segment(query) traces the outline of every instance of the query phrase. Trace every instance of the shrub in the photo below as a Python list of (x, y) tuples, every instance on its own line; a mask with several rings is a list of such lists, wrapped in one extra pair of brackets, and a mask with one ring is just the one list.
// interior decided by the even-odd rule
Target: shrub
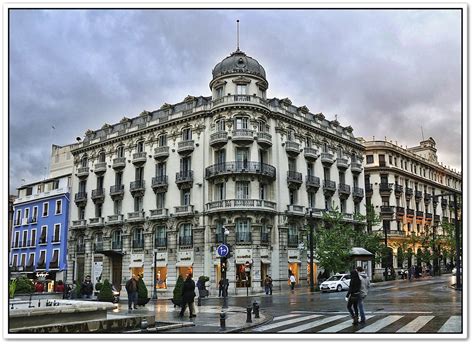
[[(113, 300), (113, 295), (111, 286), (108, 280), (105, 280), (103, 284), (101, 284), (101, 288), (97, 299), (100, 301), (108, 302), (112, 302)], [(97, 283), (96, 286), (97, 288)]]
[(97, 282), (95, 286), (95, 290), (100, 291), (102, 289), (103, 283), (101, 282)]
[(33, 282), (25, 276), (21, 276), (16, 279), (16, 283), (15, 294), (22, 293), (31, 293), (35, 291)]
[(177, 280), (176, 285), (173, 291), (173, 302), (178, 305), (181, 305), (182, 299), (182, 293), (184, 282), (183, 276), (179, 275)]
[(148, 298), (148, 290), (141, 276), (138, 281), (138, 298), (140, 299), (144, 299)]
[(16, 285), (17, 281), (16, 279), (9, 281), (9, 297), (12, 298), (13, 298), (16, 290)]

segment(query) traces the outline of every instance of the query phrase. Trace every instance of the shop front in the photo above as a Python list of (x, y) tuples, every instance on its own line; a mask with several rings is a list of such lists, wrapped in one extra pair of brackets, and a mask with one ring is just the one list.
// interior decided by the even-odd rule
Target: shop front
[(243, 249), (244, 248), (240, 248), (235, 250), (236, 280), (235, 285), (236, 283), (236, 288), (246, 288), (252, 286), (251, 275), (252, 254), (252, 250), (247, 248)]
[(177, 269), (177, 276), (182, 276), (183, 280), (187, 278), (188, 274), (193, 273), (194, 252), (192, 251), (183, 251), (177, 253), (177, 261), (176, 265)]
[[(299, 252), (296, 250), (289, 250), (288, 253), (288, 278), (289, 278), (291, 274), (293, 274), (296, 280), (296, 285), (300, 284), (299, 283), (300, 272), (301, 262), (299, 255)], [(289, 283), (290, 285), (289, 280), (288, 280), (288, 285)]]
[(167, 289), (167, 279), (168, 271), (167, 267), (168, 263), (167, 252), (159, 252), (155, 253), (155, 255), (156, 260), (155, 261), (155, 275), (156, 289), (160, 290)]
[[(314, 260), (313, 262), (313, 280), (314, 286), (317, 286), (318, 282), (317, 278), (318, 274), (318, 266), (316, 262)], [(310, 283), (310, 269), (311, 265), (310, 264), (310, 259), (307, 259), (307, 278), (308, 286)]]
[(129, 267), (131, 271), (131, 275), (135, 275), (138, 277), (142, 277), (144, 272), (144, 255), (143, 253), (139, 253), (137, 254), (131, 254), (130, 262), (130, 266)]
[(269, 257), (261, 257), (261, 286), (264, 287), (265, 279), (267, 275), (271, 276), (270, 273), (270, 265), (271, 261), (267, 258)]

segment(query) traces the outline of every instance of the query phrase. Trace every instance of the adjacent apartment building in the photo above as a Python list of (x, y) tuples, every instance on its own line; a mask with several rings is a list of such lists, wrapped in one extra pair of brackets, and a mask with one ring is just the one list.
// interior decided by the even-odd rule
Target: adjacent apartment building
[[(454, 214), (453, 193), (459, 196), (460, 201), (462, 193), (462, 178), (461, 174), (440, 164), (438, 160), (435, 139), (431, 138), (421, 141), (419, 146), (408, 148), (404, 148), (386, 140), (365, 141), (363, 144), (365, 148), (365, 167), (364, 165), (366, 202), (374, 206), (375, 212), (380, 216), (381, 224), (371, 227), (371, 231), (379, 231), (383, 238), (387, 233), (387, 240), (391, 258), (388, 262), (388, 266), (397, 269), (417, 264), (415, 256), (404, 259), (402, 253), (407, 250), (416, 255), (422, 247), (421, 243), (410, 244), (408, 248), (404, 248), (403, 244), (413, 234), (417, 236), (428, 233), (432, 237), (443, 235), (442, 222), (454, 223)], [(445, 265), (453, 259), (448, 257), (443, 257), (439, 264)]]
[[(156, 287), (159, 296), (170, 296), (178, 276), (193, 272), (196, 279), (203, 274), (211, 278), (211, 290), (216, 288), (221, 276), (220, 259), (215, 249), (222, 243), (227, 243), (231, 250), (227, 272), (230, 294), (261, 291), (266, 273), (272, 276), (276, 290), (287, 283), (289, 271), (294, 273), (298, 282), (307, 278), (307, 253), (301, 246), (310, 209), (315, 220), (321, 219), (323, 211), (336, 206), (343, 212), (347, 222), (354, 222), (354, 213), (365, 214), (362, 165), (364, 146), (355, 139), (351, 126), (343, 126), (336, 120), (328, 120), (322, 113), (314, 114), (305, 106), (296, 106), (288, 99), (269, 98), (265, 69), (259, 62), (238, 49), (214, 67), (210, 84), (211, 96), (188, 96), (176, 104), (164, 104), (158, 111), (144, 111), (138, 116), (86, 132), (84, 140), (73, 150), (74, 164), (69, 251), (72, 260), (68, 261), (68, 280), (80, 280), (89, 273), (95, 279), (109, 279), (118, 288), (133, 274), (142, 274), (151, 294)], [(231, 233), (224, 238), (223, 226)]]

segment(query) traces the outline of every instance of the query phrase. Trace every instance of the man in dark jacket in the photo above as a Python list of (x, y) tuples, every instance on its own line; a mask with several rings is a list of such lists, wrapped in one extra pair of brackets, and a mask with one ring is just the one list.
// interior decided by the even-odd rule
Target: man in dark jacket
[(132, 310), (132, 304), (133, 302), (133, 308), (137, 310), (138, 292), (138, 282), (137, 275), (133, 274), (131, 279), (127, 281), (126, 285), (126, 289), (128, 296), (128, 304), (129, 310)]
[(93, 293), (93, 284), (92, 284), (90, 275), (87, 275), (84, 282), (81, 285), (81, 295), (86, 297), (87, 298), (91, 298), (91, 297)]
[(358, 326), (358, 307), (360, 295), (361, 285), (361, 281), (357, 271), (353, 270), (350, 274), (350, 278), (351, 278), (350, 282), (349, 289), (346, 295), (347, 304), (347, 308), (350, 314), (353, 319), (353, 324)]
[(194, 312), (193, 308), (195, 293), (195, 284), (193, 280), (192, 279), (192, 273), (189, 273), (183, 285), (182, 296), (182, 307), (181, 311), (179, 315), (181, 317), (183, 317), (186, 309), (186, 304), (189, 308), (190, 318), (196, 317), (196, 315), (192, 313)]

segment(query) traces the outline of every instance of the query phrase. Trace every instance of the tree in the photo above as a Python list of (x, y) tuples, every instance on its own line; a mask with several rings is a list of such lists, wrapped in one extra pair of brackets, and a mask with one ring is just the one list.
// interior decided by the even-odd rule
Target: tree
[(138, 281), (138, 299), (147, 299), (148, 297), (148, 290), (141, 276)]
[(15, 294), (22, 293), (31, 293), (35, 291), (33, 282), (25, 276), (18, 276), (16, 280)]
[[(100, 291), (97, 298), (100, 301), (108, 302), (112, 302), (113, 300), (113, 294), (111, 285), (107, 279), (101, 284), (100, 289)], [(97, 283), (96, 286), (97, 288)]]
[(180, 306), (182, 303), (182, 293), (184, 282), (184, 280), (182, 276), (180, 274), (177, 279), (176, 285), (173, 291), (173, 303)]

